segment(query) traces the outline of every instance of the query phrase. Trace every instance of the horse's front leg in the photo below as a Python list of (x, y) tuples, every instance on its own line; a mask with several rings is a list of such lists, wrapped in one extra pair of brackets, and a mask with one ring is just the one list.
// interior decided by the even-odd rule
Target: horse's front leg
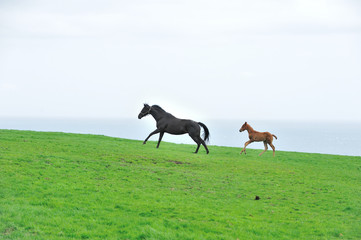
[(246, 155), (246, 146), (250, 144), (252, 141), (250, 140), (246, 142), (244, 146), (244, 147), (240, 153), (241, 155), (243, 151)]
[(160, 132), (159, 128), (158, 130), (157, 128), (156, 130), (150, 133), (148, 137), (144, 140), (143, 144), (147, 144), (146, 143), (151, 136)]
[(157, 146), (158, 149), (159, 147), (159, 146), (164, 134), (163, 130), (162, 132), (160, 132), (159, 138)]

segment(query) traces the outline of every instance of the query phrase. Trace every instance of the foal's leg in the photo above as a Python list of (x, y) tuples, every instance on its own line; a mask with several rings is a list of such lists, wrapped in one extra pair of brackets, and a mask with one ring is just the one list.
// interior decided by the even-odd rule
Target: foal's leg
[(252, 141), (250, 140), (246, 142), (244, 146), (244, 147), (240, 153), (241, 155), (243, 151), (246, 155), (246, 146), (250, 144)]
[(272, 143), (272, 142), (267, 143), (270, 145), (273, 150), (273, 158), (275, 155), (275, 148), (273, 144)]
[(267, 142), (265, 140), (264, 142), (265, 150), (258, 155), (261, 156), (264, 152), (268, 150)]
[(158, 149), (159, 147), (159, 146), (164, 134), (164, 132), (160, 132), (159, 138), (157, 146)]
[(160, 132), (159, 128), (158, 130), (157, 128), (156, 130), (150, 133), (148, 137), (144, 140), (143, 144), (147, 144), (146, 143), (151, 136)]

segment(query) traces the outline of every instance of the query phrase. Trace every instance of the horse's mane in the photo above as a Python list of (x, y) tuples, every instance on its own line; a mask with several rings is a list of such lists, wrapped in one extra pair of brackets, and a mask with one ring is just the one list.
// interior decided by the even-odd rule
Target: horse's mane
[(145, 106), (148, 106), (157, 110), (159, 110), (163, 112), (167, 112), (163, 109), (158, 105), (154, 105), (150, 106), (148, 103), (144, 103)]
[(151, 107), (157, 110), (159, 110), (163, 112), (165, 112), (164, 108), (163, 110), (159, 105), (152, 105)]
[(168, 113), (168, 114), (173, 116), (173, 115), (167, 112), (162, 108), (158, 105), (152, 105), (152, 109), (153, 108), (159, 111), (164, 113)]

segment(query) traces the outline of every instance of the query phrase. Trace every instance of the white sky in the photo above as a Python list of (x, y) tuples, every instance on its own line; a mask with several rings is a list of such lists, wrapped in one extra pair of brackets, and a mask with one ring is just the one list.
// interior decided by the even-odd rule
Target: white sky
[(0, 117), (57, 117), (136, 118), (144, 102), (159, 105), (176, 116), (201, 121), (214, 118), (238, 119), (325, 120), (361, 120), (361, 0), (282, 0), (216, 1), (184, 0), (138, 0), (132, 1), (110, 0), (103, 1), (85, 0), (61, 0), (57, 1), (25, 0), (0, 0)]

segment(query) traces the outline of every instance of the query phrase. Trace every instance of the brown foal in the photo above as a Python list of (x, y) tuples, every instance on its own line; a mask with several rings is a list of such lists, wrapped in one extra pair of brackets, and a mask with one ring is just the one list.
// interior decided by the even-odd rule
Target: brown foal
[(273, 150), (273, 156), (275, 156), (275, 148), (273, 144), (272, 145), (273, 137), (278, 138), (274, 135), (268, 132), (259, 132), (254, 130), (250, 125), (245, 122), (239, 131), (242, 132), (245, 130), (247, 130), (249, 135), (249, 138), (250, 140), (246, 142), (243, 149), (240, 153), (241, 155), (243, 151), (246, 155), (246, 146), (253, 142), (258, 142), (263, 141), (265, 148), (265, 150), (258, 155), (260, 156), (268, 149), (267, 144), (269, 144)]

